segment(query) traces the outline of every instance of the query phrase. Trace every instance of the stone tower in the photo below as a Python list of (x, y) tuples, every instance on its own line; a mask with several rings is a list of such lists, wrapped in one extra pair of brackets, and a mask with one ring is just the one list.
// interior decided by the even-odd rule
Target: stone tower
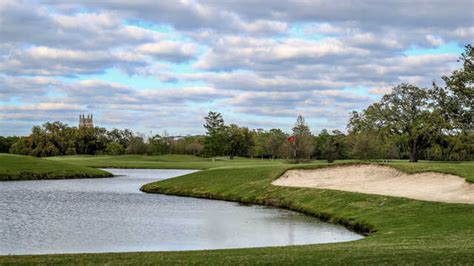
[(91, 113), (91, 115), (87, 115), (87, 117), (83, 114), (81, 115), (79, 115), (79, 127), (83, 127), (92, 128), (93, 126), (93, 117)]

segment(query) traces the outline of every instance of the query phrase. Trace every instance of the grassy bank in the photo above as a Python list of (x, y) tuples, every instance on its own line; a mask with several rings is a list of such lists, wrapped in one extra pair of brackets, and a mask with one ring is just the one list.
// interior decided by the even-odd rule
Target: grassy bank
[(109, 173), (98, 169), (62, 162), (48, 160), (27, 156), (15, 155), (9, 154), (0, 154), (0, 180), (27, 180), (50, 179), (84, 178), (99, 177), (108, 177), (113, 175)]
[[(462, 204), (449, 204), (419, 201), (401, 198), (317, 189), (281, 187), (274, 186), (270, 183), (288, 169), (296, 167), (281, 161), (243, 160), (239, 162), (218, 161), (213, 168), (209, 166), (210, 161), (203, 161), (200, 169), (208, 168), (208, 170), (145, 185), (142, 189), (147, 192), (218, 199), (269, 205), (300, 211), (320, 218), (329, 222), (342, 224), (356, 231), (369, 234), (366, 239), (346, 243), (265, 248), (176, 252), (157, 252), (27, 256), (8, 256), (0, 257), (0, 263), (91, 263), (104, 264), (108, 263), (121, 264), (217, 264), (338, 264), (472, 264), (474, 257), (474, 205)], [(433, 171), (437, 170), (462, 176), (470, 180), (474, 177), (474, 163), (435, 163), (427, 162), (416, 164), (394, 162), (389, 165), (408, 172)], [(136, 163), (130, 157), (125, 165), (116, 164), (117, 167), (137, 167), (141, 165), (157, 166), (186, 165), (186, 162), (166, 162), (162, 158), (155, 163), (141, 162), (135, 156)], [(88, 165), (90, 159), (63, 157), (54, 160), (77, 162), (82, 165)], [(323, 167), (328, 165), (321, 162), (313, 162), (309, 164), (296, 166), (306, 168)], [(113, 161), (113, 157), (107, 157), (106, 160)], [(193, 161), (188, 165), (199, 165)]]

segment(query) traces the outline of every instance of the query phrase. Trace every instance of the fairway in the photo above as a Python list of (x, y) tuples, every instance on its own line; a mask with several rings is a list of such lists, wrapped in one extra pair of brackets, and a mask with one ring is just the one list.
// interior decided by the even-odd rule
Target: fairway
[(6, 154), (1, 153), (0, 156), (0, 180), (27, 180), (50, 179), (88, 178), (106, 177), (110, 177), (113, 175), (105, 171), (84, 166), (81, 166), (64, 162), (54, 161), (37, 158), (29, 156)]
[(231, 160), (227, 157), (219, 157), (214, 159), (206, 158), (189, 155), (168, 155), (152, 156), (140, 155), (100, 156), (78, 155), (76, 156), (60, 156), (47, 158), (48, 160), (66, 162), (84, 166), (99, 168), (131, 168), (154, 169), (193, 169), (202, 170), (211, 168), (228, 167), (242, 167), (266, 165), (280, 165), (286, 162), (283, 160), (266, 160), (258, 159), (236, 158)]
[[(187, 156), (165, 156), (161, 157), (133, 156), (119, 156), (115, 162), (113, 157), (88, 157), (77, 156), (52, 158), (51, 160), (62, 161), (84, 165), (93, 165), (112, 163), (117, 167), (126, 167), (131, 168), (146, 165), (150, 168), (170, 167), (178, 165), (184, 168), (192, 166), (206, 170), (171, 179), (144, 185), (141, 190), (148, 192), (226, 200), (274, 206), (299, 211), (332, 223), (339, 223), (355, 231), (368, 235), (364, 240), (346, 243), (265, 248), (239, 249), (183, 252), (159, 252), (24, 256), (7, 256), (0, 259), (3, 263), (100, 263), (141, 264), (145, 263), (210, 264), (220, 263), (231, 264), (267, 264), (271, 263), (292, 264), (389, 264), (454, 264), (458, 263), (469, 264), (474, 260), (474, 205), (427, 202), (403, 198), (310, 188), (295, 188), (274, 186), (270, 184), (288, 169), (328, 167), (328, 163), (314, 162), (301, 165), (288, 164), (284, 161), (274, 161), (253, 159), (217, 160), (214, 164), (210, 160), (198, 158), (188, 161)], [(474, 162), (449, 163), (424, 162), (417, 164), (395, 162), (387, 164), (407, 172), (434, 171), (438, 169), (472, 180), (474, 171)]]

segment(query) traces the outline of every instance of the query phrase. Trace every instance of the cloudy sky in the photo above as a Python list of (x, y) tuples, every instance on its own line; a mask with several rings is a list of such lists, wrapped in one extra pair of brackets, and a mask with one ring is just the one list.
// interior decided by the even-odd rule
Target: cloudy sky
[(173, 135), (203, 133), (203, 117), (210, 110), (222, 112), (226, 122), (256, 128), (278, 127), (289, 131), (298, 114), (305, 116), (313, 132), (318, 133), (322, 129), (344, 129), (350, 111), (362, 109), (398, 84), (404, 82), (427, 86), (435, 79), (459, 66), (456, 60), (465, 45), (474, 41), (474, 0), (418, 1), (312, 1), (248, 0), (232, 1), (210, 0), (195, 1), (189, 0), (146, 0), (72, 1), (38, 1), (0, 0), (0, 135), (25, 135), (35, 125), (59, 120), (76, 126), (79, 113), (93, 114), (96, 125), (111, 128), (127, 128), (145, 133), (162, 133), (165, 129)]

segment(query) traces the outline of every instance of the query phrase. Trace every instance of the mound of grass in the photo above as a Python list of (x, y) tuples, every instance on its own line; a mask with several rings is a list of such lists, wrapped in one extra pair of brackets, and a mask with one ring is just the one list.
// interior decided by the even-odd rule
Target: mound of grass
[(64, 162), (54, 161), (48, 160), (27, 156), (7, 154), (0, 154), (0, 180), (26, 180), (49, 179), (87, 178), (100, 177), (110, 177), (112, 174), (102, 170), (90, 168), (91, 167), (80, 166)]

